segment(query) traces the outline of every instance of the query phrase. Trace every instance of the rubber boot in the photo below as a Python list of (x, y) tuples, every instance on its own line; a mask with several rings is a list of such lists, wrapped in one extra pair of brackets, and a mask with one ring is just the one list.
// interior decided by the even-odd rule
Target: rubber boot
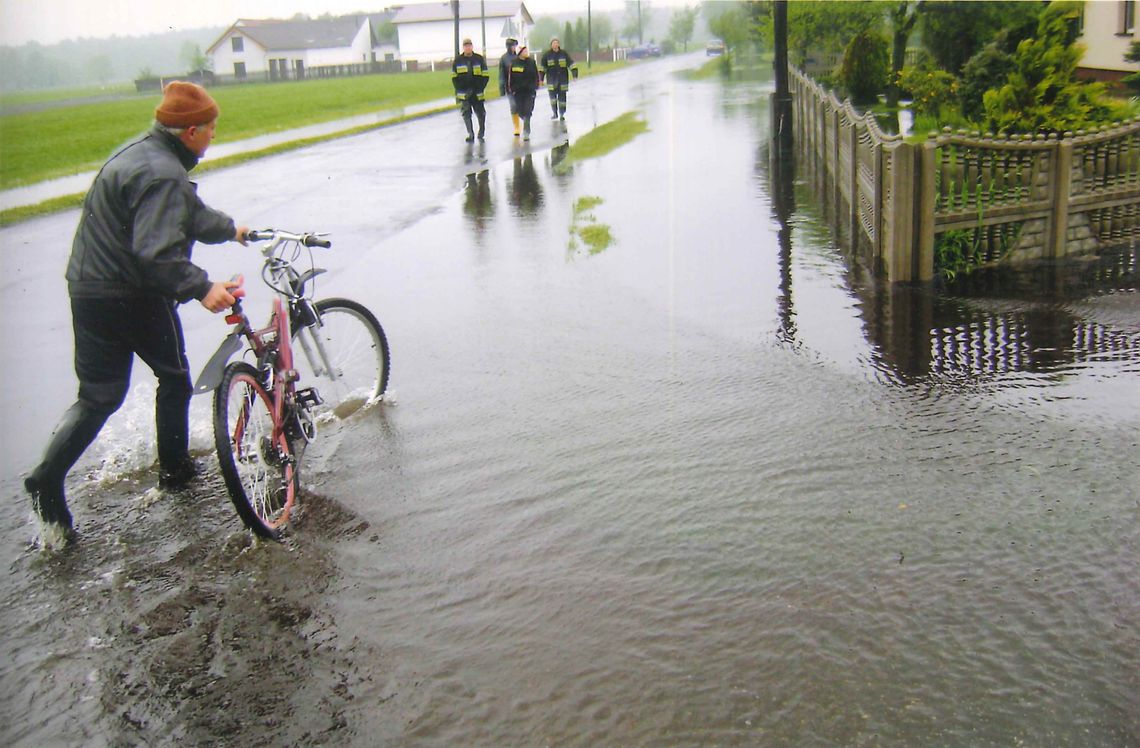
[(523, 120), (524, 127), (523, 132), (523, 141), (529, 141), (530, 137), (531, 128), (530, 127), (530, 117), (524, 117)]
[(470, 143), (474, 141), (474, 131), (471, 118), (468, 116), (464, 118), (464, 122), (467, 134), (466, 142)]
[(566, 108), (566, 102), (559, 102), (558, 108), (559, 112), (559, 119), (563, 121), (565, 120)]
[(511, 115), (513, 123), (513, 133), (516, 138), (520, 135), (520, 118), (517, 113)]
[(485, 134), (485, 115), (478, 115), (478, 121), (479, 127), (477, 136), (478, 140), (483, 141)]
[(551, 101), (552, 115), (551, 119), (553, 120), (558, 118), (559, 114), (557, 101), (553, 99)]

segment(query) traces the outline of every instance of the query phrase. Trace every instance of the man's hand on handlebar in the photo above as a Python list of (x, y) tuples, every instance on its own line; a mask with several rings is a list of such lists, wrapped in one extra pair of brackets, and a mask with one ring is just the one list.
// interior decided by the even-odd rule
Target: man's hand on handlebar
[(250, 230), (248, 226), (237, 226), (235, 232), (234, 240), (244, 245), (248, 245), (249, 241), (248, 235)]
[(245, 295), (245, 291), (242, 287), (244, 280), (243, 276), (238, 275), (235, 279), (222, 282), (214, 282), (206, 296), (199, 302), (208, 310), (215, 313), (225, 311), (234, 305), (237, 299)]

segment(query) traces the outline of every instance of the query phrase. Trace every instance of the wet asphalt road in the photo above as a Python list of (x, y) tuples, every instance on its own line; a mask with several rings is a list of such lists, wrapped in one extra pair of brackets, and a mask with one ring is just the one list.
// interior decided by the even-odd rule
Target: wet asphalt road
[[(67, 554), (42, 555), (26, 544), (33, 530), (18, 483), (73, 391), (63, 273), (74, 212), (3, 230), (3, 405), (9, 415), (2, 476), (8, 511), (0, 535), (0, 620), (6, 656), (0, 666), (0, 743), (22, 745), (1131, 745), (1139, 734), (1136, 560), (1140, 357), (1133, 250), (1116, 279), (1072, 285), (1073, 296), (879, 294), (836, 244), (801, 174), (790, 221), (781, 222), (770, 195), (765, 82), (686, 81), (667, 72), (705, 58), (654, 61), (577, 85), (566, 127), (538, 116), (531, 146), (513, 143), (503, 102), (492, 104), (487, 145), (467, 147), (458, 115), (434, 117), (204, 176), (202, 196), (250, 225), (332, 232), (317, 296), (343, 295), (367, 304), (385, 325), (393, 352), (390, 402), (325, 429), (305, 459), (303, 511), (285, 544), (250, 544), (212, 474), (183, 494), (157, 493), (149, 435), (152, 390), (142, 366), (132, 393), (70, 482), (82, 541)], [(555, 174), (556, 145), (632, 109), (647, 120), (650, 131), (604, 157)], [(253, 251), (234, 245), (197, 248), (195, 258), (219, 278), (241, 271), (250, 279), (250, 310), (268, 307)], [(190, 305), (183, 314), (192, 362), (203, 362), (226, 331), (220, 319)], [(194, 402), (192, 445), (210, 465), (208, 403)], [(595, 252), (572, 235), (577, 226), (609, 227), (614, 241)], [(597, 205), (578, 216), (572, 208), (582, 198)]]

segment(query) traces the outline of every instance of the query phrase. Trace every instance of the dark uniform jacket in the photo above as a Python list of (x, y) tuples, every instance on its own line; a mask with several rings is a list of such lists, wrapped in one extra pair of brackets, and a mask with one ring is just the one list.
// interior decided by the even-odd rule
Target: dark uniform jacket
[(477, 53), (473, 53), (469, 56), (463, 55), (458, 56), (453, 63), (453, 71), (452, 80), (458, 101), (460, 102), (469, 97), (474, 97), (480, 100), (484, 99), (484, 90), (490, 80), (485, 58)]
[(190, 262), (194, 241), (215, 244), (234, 239), (235, 223), (229, 216), (205, 205), (196, 193), (196, 186), (187, 175), (199, 160), (178, 138), (156, 127), (119, 149), (103, 166), (86, 196), (66, 273), (71, 297), (108, 297), (156, 295), (182, 302), (205, 297), (212, 285), (205, 271)]
[(501, 56), (499, 63), (499, 94), (504, 96), (507, 92), (507, 83), (509, 76), (510, 67), (517, 55), (508, 51)]
[(576, 79), (578, 72), (576, 64), (572, 59), (563, 49), (557, 51), (547, 50), (541, 58), (541, 68), (549, 90), (566, 90), (569, 86), (571, 72)]
[(533, 57), (515, 58), (511, 65), (508, 80), (508, 90), (513, 94), (533, 92), (541, 85), (537, 66)]

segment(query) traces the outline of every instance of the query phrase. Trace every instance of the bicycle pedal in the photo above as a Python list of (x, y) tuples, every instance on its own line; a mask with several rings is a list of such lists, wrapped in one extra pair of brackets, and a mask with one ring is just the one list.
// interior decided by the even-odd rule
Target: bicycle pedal
[(296, 391), (295, 395), (297, 403), (304, 407), (309, 408), (323, 404), (323, 400), (315, 388), (309, 388), (301, 389)]

